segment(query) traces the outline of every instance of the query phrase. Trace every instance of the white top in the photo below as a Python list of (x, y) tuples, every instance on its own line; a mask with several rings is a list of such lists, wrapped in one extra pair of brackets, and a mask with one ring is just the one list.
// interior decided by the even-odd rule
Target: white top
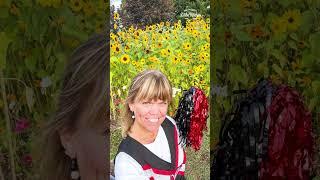
[[(138, 162), (125, 152), (121, 152), (116, 156), (115, 163), (115, 179), (118, 180), (149, 180), (150, 174), (146, 173)], [(171, 157), (169, 145), (164, 131), (161, 125), (158, 132), (158, 133), (154, 142), (144, 145), (147, 148), (154, 154), (160, 158), (170, 163), (171, 163)], [(166, 176), (157, 175), (153, 175), (153, 177), (157, 180), (163, 180), (170, 179), (170, 177)], [(183, 150), (179, 144), (179, 156), (183, 155)], [(171, 117), (167, 116), (168, 119), (176, 126), (175, 122)], [(179, 158), (179, 164), (182, 163), (183, 158)]]

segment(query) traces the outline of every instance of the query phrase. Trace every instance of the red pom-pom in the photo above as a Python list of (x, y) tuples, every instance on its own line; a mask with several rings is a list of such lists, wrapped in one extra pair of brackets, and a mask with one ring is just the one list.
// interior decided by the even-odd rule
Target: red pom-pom
[(203, 130), (207, 130), (206, 121), (208, 117), (208, 101), (203, 91), (197, 88), (194, 96), (193, 97), (194, 107), (191, 115), (190, 124), (190, 130), (187, 136), (187, 138), (191, 145), (194, 150), (196, 151), (200, 149), (202, 143), (203, 131)]

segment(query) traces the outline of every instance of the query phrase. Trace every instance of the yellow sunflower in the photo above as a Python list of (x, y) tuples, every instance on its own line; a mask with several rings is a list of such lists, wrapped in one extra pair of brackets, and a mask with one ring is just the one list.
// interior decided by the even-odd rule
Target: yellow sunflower
[(292, 30), (293, 31), (297, 29), (298, 29), (298, 28), (301, 24), (301, 14), (299, 10), (291, 10), (287, 11), (283, 16), (284, 20), (284, 24), (285, 23), (288, 30)]
[(175, 65), (176, 64), (180, 62), (180, 59), (177, 57), (176, 56), (172, 57), (172, 61)]
[(162, 57), (165, 57), (169, 55), (169, 54), (166, 49), (162, 49), (160, 52)]
[(114, 20), (118, 20), (119, 19), (119, 15), (116, 11), (114, 14)]
[(125, 52), (127, 52), (131, 49), (130, 48), (127, 44), (125, 47)]
[(130, 61), (130, 56), (126, 54), (124, 54), (120, 59), (121, 62), (125, 64), (128, 64)]
[(143, 66), (145, 63), (145, 59), (141, 59), (140, 62)]
[(117, 29), (118, 27), (118, 26), (115, 22), (114, 24), (114, 29)]
[(203, 20), (202, 19), (201, 15), (197, 15), (196, 20), (197, 21)]
[(118, 54), (116, 53), (120, 53), (121, 49), (121, 48), (119, 44), (115, 44), (110, 48), (112, 48), (112, 52)]
[(186, 50), (190, 50), (192, 46), (191, 45), (189, 42), (187, 42), (183, 44), (183, 48)]
[(190, 59), (186, 59), (184, 61), (183, 59), (183, 63), (186, 65), (189, 65), (191, 61)]
[(159, 61), (157, 57), (153, 56), (147, 59), (154, 63), (158, 63)]
[(102, 33), (103, 32), (105, 28), (105, 24), (103, 23), (106, 23), (102, 21), (98, 21), (96, 24), (96, 28), (95, 29), (97, 33)]
[(132, 63), (131, 64), (135, 66), (137, 65), (137, 61), (132, 61)]
[(271, 29), (273, 33), (277, 35), (285, 32), (286, 30), (286, 23), (285, 23), (283, 18), (276, 18), (272, 20), (271, 25)]
[(201, 52), (199, 55), (199, 59), (203, 61), (206, 59), (205, 53)]
[(162, 42), (158, 42), (157, 45), (158, 48), (161, 48), (163, 46)]
[(81, 0), (70, 0), (70, 7), (74, 12), (78, 12), (82, 9), (83, 5), (83, 1)]
[(168, 48), (166, 50), (168, 54), (171, 54), (172, 51)]
[(84, 12), (86, 16), (93, 16), (91, 15), (95, 14), (95, 10), (94, 6), (91, 2), (87, 2), (83, 4), (83, 12)]

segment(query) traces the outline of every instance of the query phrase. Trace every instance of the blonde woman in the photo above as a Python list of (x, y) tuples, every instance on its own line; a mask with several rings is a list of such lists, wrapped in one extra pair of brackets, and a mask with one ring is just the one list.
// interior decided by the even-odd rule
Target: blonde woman
[(73, 179), (90, 180), (104, 180), (109, 179), (108, 165), (109, 161), (109, 148), (107, 144), (108, 134), (108, 124), (107, 117), (109, 117), (107, 109), (108, 105), (107, 97), (108, 87), (107, 72), (109, 47), (107, 43), (107, 36), (99, 35), (92, 38), (76, 49), (66, 67), (61, 90), (56, 111), (54, 117), (47, 124), (44, 130), (44, 138), (41, 144), (41, 162), (40, 167), (41, 175), (40, 180), (69, 180)]
[(155, 70), (148, 70), (138, 74), (133, 80), (129, 89), (128, 96), (125, 105), (125, 114), (122, 126), (123, 135), (125, 138), (121, 143), (115, 161), (115, 179), (118, 180), (170, 179), (184, 179), (184, 172), (186, 159), (185, 152), (179, 144), (179, 136), (177, 127), (174, 120), (167, 115), (168, 106), (172, 98), (172, 88), (169, 81), (165, 75), (159, 71)]

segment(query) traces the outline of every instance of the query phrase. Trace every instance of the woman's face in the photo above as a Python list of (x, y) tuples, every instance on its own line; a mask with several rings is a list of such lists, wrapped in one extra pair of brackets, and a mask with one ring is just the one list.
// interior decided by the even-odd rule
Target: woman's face
[(168, 108), (168, 103), (165, 101), (161, 100), (157, 99), (159, 100), (151, 100), (153, 101), (145, 100), (140, 101), (130, 104), (129, 103), (130, 110), (134, 112), (135, 118), (135, 122), (133, 123), (136, 123), (141, 127), (147, 131), (152, 133), (156, 133), (164, 120), (165, 119)]

